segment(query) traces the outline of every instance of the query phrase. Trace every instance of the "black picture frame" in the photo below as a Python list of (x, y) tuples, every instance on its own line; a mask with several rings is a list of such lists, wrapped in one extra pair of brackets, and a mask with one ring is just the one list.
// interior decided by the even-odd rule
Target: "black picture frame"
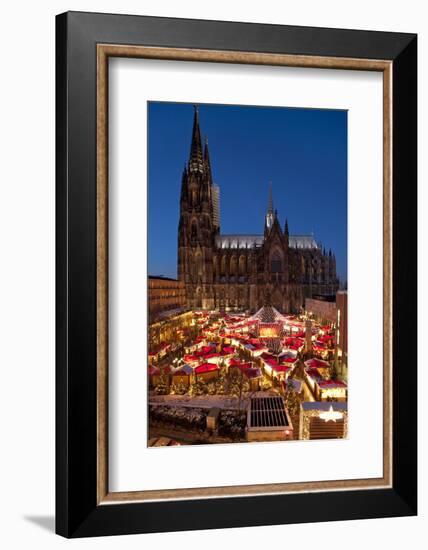
[[(415, 386), (417, 370), (417, 35), (409, 34), (164, 18), (69, 12), (56, 17), (56, 433), (56, 533), (66, 537), (77, 537), (312, 522), (415, 515), (417, 511), (417, 407)], [(275, 53), (312, 56), (328, 56), (392, 61), (393, 97), (392, 123), (393, 225), (392, 242), (393, 274), (392, 310), (393, 412), (393, 480), (391, 488), (183, 500), (97, 505), (97, 441), (96, 308), (96, 172), (97, 168), (96, 117), (96, 47), (99, 43)]]

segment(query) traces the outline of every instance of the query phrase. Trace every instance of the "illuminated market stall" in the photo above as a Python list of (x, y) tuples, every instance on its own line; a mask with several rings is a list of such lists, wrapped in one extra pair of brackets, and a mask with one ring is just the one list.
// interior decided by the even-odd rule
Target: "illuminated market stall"
[(300, 416), (299, 439), (307, 440), (312, 439), (335, 439), (347, 437), (348, 423), (347, 402), (324, 402), (302, 402), (300, 409)]
[(261, 396), (251, 398), (247, 414), (247, 441), (281, 441), (289, 439), (293, 439), (293, 426), (289, 414), (285, 407), (283, 398), (279, 396)]
[(219, 366), (213, 363), (203, 363), (194, 369), (195, 376), (197, 381), (202, 381), (206, 382), (210, 380), (218, 378), (220, 369)]

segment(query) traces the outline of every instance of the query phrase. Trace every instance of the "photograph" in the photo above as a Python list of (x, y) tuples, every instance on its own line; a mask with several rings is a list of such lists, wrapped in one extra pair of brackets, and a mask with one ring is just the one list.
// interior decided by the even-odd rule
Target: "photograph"
[(147, 419), (148, 447), (330, 439), (348, 438), (348, 299), (347, 276), (348, 254), (348, 110), (148, 101), (147, 107), (148, 203), (147, 281), (148, 295), (147, 365), (148, 407)]
[(2, 478), (0, 549), (61, 550), (98, 550), (258, 549), (270, 545), (331, 550), (333, 541), (354, 550), (381, 544), (388, 550), (403, 550), (412, 540), (419, 549), (427, 538), (428, 476), (423, 475), (428, 420), (422, 379), (428, 294), (425, 290), (428, 195), (422, 169), (427, 156), (418, 138), (428, 126), (428, 109), (420, 109), (428, 63), (428, 22), (422, 2), (359, 2), (354, 8), (340, 0), (296, 2), (104, 1), (105, 2), (9, 2), (3, 4), (1, 37), (4, 41), (1, 128), (3, 132), (2, 182), (1, 358)]

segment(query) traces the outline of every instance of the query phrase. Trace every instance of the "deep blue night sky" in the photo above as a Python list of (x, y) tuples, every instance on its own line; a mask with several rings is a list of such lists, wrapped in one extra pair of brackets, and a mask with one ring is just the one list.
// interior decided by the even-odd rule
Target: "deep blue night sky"
[[(221, 233), (262, 234), (268, 198), (269, 181), (272, 182), (274, 204), (282, 227), (287, 216), (290, 234), (306, 234), (313, 232), (317, 241), (336, 254), (338, 276), (343, 282), (347, 276), (347, 111), (330, 110), (215, 105), (201, 104), (199, 109), (202, 138), (208, 136), (213, 179), (220, 187)], [(177, 251), (177, 236), (181, 175), (189, 154), (194, 109), (192, 104), (150, 102), (148, 106), (149, 179), (148, 202), (148, 274), (176, 277)]]

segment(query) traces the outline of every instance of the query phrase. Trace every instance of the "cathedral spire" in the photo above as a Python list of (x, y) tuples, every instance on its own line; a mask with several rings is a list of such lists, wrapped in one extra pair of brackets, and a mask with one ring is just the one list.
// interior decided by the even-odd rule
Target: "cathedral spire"
[(269, 230), (273, 226), (274, 218), (273, 202), (272, 193), (272, 184), (270, 181), (269, 186), (268, 207), (268, 208), (265, 220), (265, 225)]
[(273, 207), (272, 188), (272, 182), (269, 183), (269, 187), (268, 206), (268, 214), (273, 214)]
[(288, 236), (289, 234), (288, 220), (286, 217), (284, 229), (284, 234)]
[(192, 138), (189, 161), (189, 172), (203, 172), (203, 158), (201, 138), (199, 123), (199, 106), (195, 104), (194, 109), (194, 117), (192, 134)]
[(181, 188), (181, 202), (187, 200), (187, 167), (185, 163), (182, 175)]
[(204, 150), (204, 162), (207, 174), (209, 178), (210, 182), (212, 182), (212, 177), (210, 159), (208, 145), (208, 138), (206, 135), (205, 139)]
[(275, 217), (273, 210), (272, 188), (272, 182), (269, 182), (269, 190), (268, 207), (267, 214), (266, 212), (265, 226), (268, 230), (272, 228)]

